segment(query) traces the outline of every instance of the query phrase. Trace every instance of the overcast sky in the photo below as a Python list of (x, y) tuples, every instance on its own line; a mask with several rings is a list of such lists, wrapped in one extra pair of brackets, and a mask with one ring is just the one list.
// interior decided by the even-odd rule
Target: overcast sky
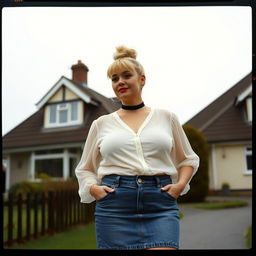
[(144, 66), (147, 80), (143, 92), (143, 99), (146, 105), (151, 107), (166, 108), (176, 113), (183, 124), (249, 73), (252, 69), (252, 46), (251, 7), (218, 7), (213, 7), (38, 7), (4, 8), (2, 14), (2, 136), (8, 132), (38, 110), (35, 105), (58, 80), (62, 76), (72, 79), (71, 66), (79, 60), (86, 64), (89, 69), (88, 78), (88, 86), (93, 89), (108, 97), (114, 97), (110, 81), (106, 75), (106, 70), (113, 61), (112, 57), (116, 46), (123, 45), (134, 49), (138, 52), (137, 59)]

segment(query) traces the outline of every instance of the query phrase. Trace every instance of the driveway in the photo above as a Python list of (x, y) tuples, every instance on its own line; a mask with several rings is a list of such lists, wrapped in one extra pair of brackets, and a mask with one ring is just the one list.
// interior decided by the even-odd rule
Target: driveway
[(245, 207), (215, 210), (207, 210), (197, 209), (184, 205), (180, 205), (180, 209), (184, 216), (181, 220), (181, 228), (180, 249), (246, 249), (245, 237), (244, 235), (247, 228), (252, 222), (252, 197), (238, 197), (234, 198), (228, 197), (209, 197), (208, 200), (216, 199), (239, 200), (245, 200), (250, 204)]

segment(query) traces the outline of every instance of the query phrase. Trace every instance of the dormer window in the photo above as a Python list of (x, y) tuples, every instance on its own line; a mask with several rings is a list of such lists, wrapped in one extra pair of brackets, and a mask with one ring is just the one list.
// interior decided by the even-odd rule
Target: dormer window
[(82, 123), (82, 102), (78, 101), (75, 101), (71, 102), (67, 102), (50, 104), (47, 106), (48, 110), (48, 114), (46, 118), (46, 127), (56, 127), (65, 126), (76, 125)]
[(243, 104), (243, 106), (245, 113), (246, 120), (250, 125), (252, 122), (252, 85), (250, 85), (250, 86), (243, 91), (243, 92), (238, 95), (236, 99), (235, 106), (237, 106), (241, 104)]

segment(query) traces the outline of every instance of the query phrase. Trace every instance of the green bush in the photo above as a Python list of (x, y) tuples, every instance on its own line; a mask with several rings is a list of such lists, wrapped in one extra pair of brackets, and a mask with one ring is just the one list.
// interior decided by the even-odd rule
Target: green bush
[(247, 229), (245, 234), (246, 242), (246, 247), (249, 249), (253, 248), (252, 247), (252, 226), (250, 225)]
[(78, 190), (78, 184), (77, 180), (70, 178), (72, 179), (65, 180), (67, 181), (62, 180), (56, 181), (51, 181), (43, 182), (43, 189), (44, 191), (48, 191), (67, 190)]
[(24, 180), (11, 186), (9, 193), (12, 193), (15, 197), (18, 196), (19, 193), (21, 193), (24, 198), (28, 192), (32, 193), (41, 192), (43, 191), (43, 188), (42, 183), (29, 182), (29, 181)]
[(192, 126), (184, 125), (183, 128), (187, 136), (193, 150), (199, 156), (200, 160), (199, 168), (197, 172), (192, 179), (190, 183), (190, 189), (188, 193), (178, 198), (179, 202), (203, 202), (208, 194), (209, 186), (208, 164), (209, 160), (209, 147), (205, 137), (201, 132)]
[(19, 193), (21, 193), (23, 198), (25, 198), (27, 193), (29, 192), (33, 194), (43, 192), (62, 190), (78, 190), (78, 184), (76, 179), (72, 178), (69, 179), (64, 181), (65, 180), (54, 180), (49, 176), (47, 174), (41, 173), (35, 178), (39, 178), (42, 180), (39, 182), (32, 182), (25, 180), (22, 181), (11, 186), (9, 193), (12, 193), (16, 198)]

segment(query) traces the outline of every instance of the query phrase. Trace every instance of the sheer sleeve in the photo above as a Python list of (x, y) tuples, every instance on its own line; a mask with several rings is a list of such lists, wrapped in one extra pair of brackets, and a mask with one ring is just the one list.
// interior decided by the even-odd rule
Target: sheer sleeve
[(100, 159), (101, 158), (98, 146), (97, 129), (96, 121), (93, 121), (92, 125), (91, 126), (86, 140), (81, 158), (75, 170), (75, 173), (78, 180), (79, 188), (78, 193), (81, 199), (82, 204), (83, 203), (90, 203), (96, 199), (91, 195), (89, 191), (91, 185), (96, 184), (98, 183), (97, 174), (97, 170), (99, 165)]
[(173, 138), (173, 147), (171, 153), (171, 157), (174, 164), (177, 170), (178, 171), (180, 167), (185, 166), (192, 166), (193, 170), (193, 173), (190, 179), (185, 188), (182, 192), (181, 195), (186, 194), (190, 188), (189, 184), (192, 178), (198, 169), (199, 165), (199, 159), (198, 155), (194, 152), (182, 127), (177, 117), (174, 113), (172, 113), (171, 118)]

